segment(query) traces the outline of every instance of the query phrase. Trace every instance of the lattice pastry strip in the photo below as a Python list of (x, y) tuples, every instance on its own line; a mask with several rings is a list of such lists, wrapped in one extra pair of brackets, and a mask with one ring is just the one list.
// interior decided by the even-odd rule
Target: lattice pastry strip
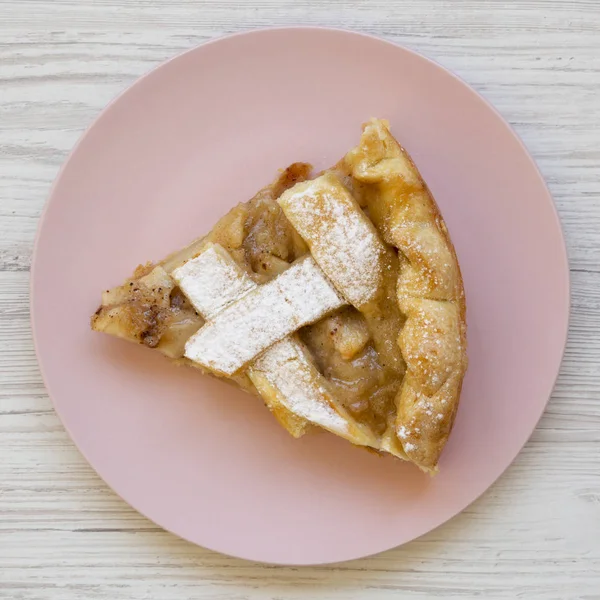
[(374, 227), (350, 193), (333, 173), (327, 173), (313, 180), (298, 184), (282, 194), (278, 201), (289, 221), (308, 245), (314, 259), (338, 290), (350, 303), (359, 309), (374, 299), (381, 290), (382, 270), (386, 265), (388, 251)]
[[(232, 375), (266, 349), (306, 325), (312, 323), (345, 304), (312, 258), (308, 256), (299, 260), (288, 269), (270, 282), (252, 289), (224, 309), (198, 331), (186, 344), (185, 356), (217, 374)], [(207, 271), (206, 282), (215, 275)]]
[(263, 353), (248, 370), (248, 375), (265, 400), (278, 402), (294, 414), (338, 435), (358, 445), (365, 445), (378, 448), (377, 439), (367, 428), (358, 423), (336, 402), (326, 386), (326, 381), (313, 364), (304, 345), (293, 336), (276, 344)]

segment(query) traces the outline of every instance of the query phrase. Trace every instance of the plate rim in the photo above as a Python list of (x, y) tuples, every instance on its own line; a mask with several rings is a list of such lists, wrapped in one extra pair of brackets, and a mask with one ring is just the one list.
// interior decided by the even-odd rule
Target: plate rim
[[(122, 89), (100, 110), (79, 136), (59, 168), (49, 189), (38, 222), (32, 249), (29, 284), (29, 314), (35, 354), (46, 392), (57, 416), (68, 435), (73, 446), (105, 485), (125, 503), (151, 522), (168, 532), (196, 546), (231, 557), (263, 564), (297, 567), (331, 565), (369, 557), (405, 545), (433, 531), (463, 512), (491, 488), (506, 472), (526, 445), (537, 428), (551, 398), (560, 374), (567, 346), (572, 316), (572, 296), (569, 254), (563, 227), (554, 198), (536, 161), (515, 129), (491, 103), (460, 76), (433, 59), (403, 44), (372, 34), (348, 28), (316, 25), (286, 25), (245, 29), (212, 37), (172, 56), (151, 67)], [(473, 96), (485, 105), (492, 112), (517, 142), (529, 162), (548, 198), (560, 242), (561, 268), (564, 291), (566, 295), (564, 329), (561, 333), (561, 350), (555, 374), (546, 399), (540, 407), (540, 412), (529, 434), (504, 467), (483, 490), (471, 499), (459, 510), (439, 520), (425, 531), (397, 544), (388, 545), (372, 552), (353, 554), (340, 559), (314, 562), (309, 561), (294, 562), (266, 560), (239, 553), (234, 553), (197, 542), (167, 527), (132, 504), (115, 489), (95, 467), (81, 447), (75, 442), (75, 438), (62, 416), (50, 388), (39, 346), (36, 322), (36, 274), (38, 270), (38, 250), (48, 212), (67, 168), (85, 139), (117, 102), (156, 72), (187, 55), (200, 51), (204, 47), (239, 37), (254, 36), (283, 31), (306, 32), (316, 31), (341, 33), (353, 37), (366, 39), (408, 53), (454, 79)]]

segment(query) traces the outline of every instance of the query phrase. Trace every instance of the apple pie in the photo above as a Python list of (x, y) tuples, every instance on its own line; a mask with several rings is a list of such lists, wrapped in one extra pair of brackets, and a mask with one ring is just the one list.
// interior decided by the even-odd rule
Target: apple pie
[(409, 155), (393, 137), (385, 120), (373, 119), (364, 125), (359, 144), (334, 166), (313, 176), (310, 164), (294, 163), (250, 200), (235, 207), (218, 222), (211, 232), (161, 261), (140, 266), (124, 284), (104, 292), (102, 302), (91, 320), (92, 328), (155, 349), (173, 361), (230, 382), (260, 397), (289, 434), (297, 438), (314, 428), (324, 429), (357, 445), (409, 461), (428, 473), (436, 473), (438, 460), (451, 431), (467, 366), (465, 296), (457, 258), (439, 209)]

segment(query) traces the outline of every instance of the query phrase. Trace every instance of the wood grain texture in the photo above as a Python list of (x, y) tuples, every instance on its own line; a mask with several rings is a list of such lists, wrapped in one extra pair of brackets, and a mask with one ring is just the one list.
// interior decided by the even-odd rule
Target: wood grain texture
[[(95, 0), (0, 0), (0, 599), (5, 600), (164, 600), (194, 598), (245, 600), (254, 599), (521, 598), (529, 600), (600, 599), (600, 162), (600, 6), (596, 0), (479, 1), (319, 0)], [(572, 268), (573, 310), (568, 350), (551, 403), (529, 444), (499, 482), (460, 516), (413, 543), (378, 556), (333, 567), (296, 569), (264, 566), (229, 558), (193, 546), (163, 531), (129, 508), (99, 479), (74, 448), (53, 411), (37, 369), (28, 320), (28, 271), (35, 228), (52, 180), (71, 147), (99, 110), (129, 83), (161, 61), (216, 35), (253, 27), (286, 24), (319, 24), (349, 27), (395, 40), (430, 56), (456, 72), (494, 104), (519, 133), (537, 161), (553, 193), (565, 229)]]

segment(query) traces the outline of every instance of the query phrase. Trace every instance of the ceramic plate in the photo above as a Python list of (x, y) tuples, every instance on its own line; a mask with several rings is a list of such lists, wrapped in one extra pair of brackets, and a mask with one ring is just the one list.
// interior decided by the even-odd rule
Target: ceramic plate
[[(39, 230), (32, 275), (32, 314), (38, 355), (46, 385), (64, 425), (89, 463), (125, 501), (167, 530), (204, 547), (253, 560), (287, 564), (327, 563), (357, 558), (397, 546), (431, 530), (465, 508), (497, 479), (527, 441), (546, 405), (558, 371), (566, 339), (569, 298), (568, 269), (564, 243), (552, 199), (532, 159), (506, 123), (478, 94), (437, 64), (394, 44), (356, 33), (315, 28), (286, 28), (250, 32), (212, 41), (171, 60), (139, 80), (106, 109), (83, 136), (57, 178)], [(323, 168), (337, 161), (359, 139), (361, 123), (373, 115), (390, 119), (393, 133), (410, 152), (442, 209), (460, 260), (467, 293), (470, 364), (455, 429), (442, 457), (439, 475), (432, 479), (407, 463), (379, 458), (323, 432), (294, 441), (274, 420), (258, 400), (190, 369), (176, 367), (150, 350), (91, 332), (88, 319), (97, 307), (102, 289), (120, 283), (139, 263), (160, 258), (203, 233), (234, 204), (248, 199), (288, 163), (302, 159)]]

